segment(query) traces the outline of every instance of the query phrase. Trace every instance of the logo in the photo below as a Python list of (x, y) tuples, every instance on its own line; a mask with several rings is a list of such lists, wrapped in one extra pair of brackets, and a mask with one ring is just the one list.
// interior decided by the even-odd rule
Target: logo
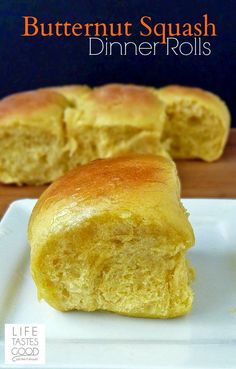
[(5, 364), (12, 364), (21, 365), (44, 364), (45, 362), (45, 326), (41, 324), (5, 324)]

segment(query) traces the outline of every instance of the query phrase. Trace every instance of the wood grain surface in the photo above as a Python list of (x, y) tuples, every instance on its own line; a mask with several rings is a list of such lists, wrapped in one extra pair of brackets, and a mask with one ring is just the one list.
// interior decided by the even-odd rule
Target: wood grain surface
[[(224, 154), (221, 159), (213, 163), (206, 163), (199, 160), (181, 160), (177, 161), (177, 166), (182, 186), (182, 197), (195, 198), (236, 198), (236, 129), (232, 129), (229, 138)], [(9, 204), (16, 199), (25, 198), (37, 198), (45, 190), (47, 186), (25, 186), (19, 187), (12, 185), (0, 185), (0, 216), (2, 216)]]

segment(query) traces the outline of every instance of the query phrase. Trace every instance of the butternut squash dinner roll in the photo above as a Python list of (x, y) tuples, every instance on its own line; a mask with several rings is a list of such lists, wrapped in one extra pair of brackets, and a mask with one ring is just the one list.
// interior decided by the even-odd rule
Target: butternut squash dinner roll
[(174, 163), (169, 159), (159, 156), (135, 156), (98, 160), (72, 170), (52, 184), (43, 194), (34, 208), (29, 225), (29, 240), (31, 247), (31, 271), (38, 290), (38, 297), (45, 300), (55, 308), (62, 311), (75, 310), (91, 311), (106, 310), (130, 316), (157, 318), (169, 318), (183, 315), (191, 309), (193, 296), (190, 286), (193, 272), (185, 258), (185, 251), (194, 244), (194, 235), (185, 210), (180, 201), (179, 184)]
[[(78, 101), (70, 108), (66, 109), (64, 119), (67, 131), (68, 142), (67, 147), (69, 154), (69, 168), (72, 168), (79, 164), (84, 164), (97, 158), (101, 158), (114, 157), (129, 153), (160, 154), (167, 155), (160, 143), (160, 139), (163, 129), (165, 117), (164, 103), (157, 97), (155, 90), (151, 88), (139, 86), (118, 84), (110, 84), (92, 89), (85, 97), (82, 102)], [(56, 91), (65, 94), (65, 87)]]
[(113, 157), (130, 153), (147, 153), (167, 155), (161, 145), (160, 138), (165, 118), (164, 105), (157, 96), (154, 89), (139, 86), (111, 85), (93, 89), (86, 86), (75, 85), (42, 89), (25, 93), (21, 93), (10, 96), (0, 101), (0, 141), (1, 145), (0, 160), (0, 181), (5, 183), (30, 184), (41, 184), (53, 181), (68, 170), (77, 166), (98, 158)]
[(194, 88), (172, 85), (174, 86), (168, 86), (158, 90), (158, 96), (165, 102), (167, 118), (165, 123), (163, 135), (163, 140), (169, 148), (172, 158), (200, 158), (206, 161), (213, 161), (217, 159), (222, 155), (229, 132), (230, 122), (230, 113), (225, 103), (217, 96), (207, 91), (198, 88)]
[(63, 124), (63, 116), (65, 108), (70, 105), (62, 95), (52, 91), (48, 91), (38, 90), (39, 91), (21, 93), (10, 96), (0, 101), (0, 143), (1, 147), (0, 154), (0, 181), (6, 183), (29, 183), (36, 184), (48, 182), (53, 180), (64, 173), (66, 169), (66, 164), (63, 158), (63, 151), (65, 143)]

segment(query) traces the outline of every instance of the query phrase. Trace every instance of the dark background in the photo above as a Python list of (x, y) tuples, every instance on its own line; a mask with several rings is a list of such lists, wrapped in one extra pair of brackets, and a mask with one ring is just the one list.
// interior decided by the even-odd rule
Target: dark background
[[(1, 76), (0, 97), (14, 92), (52, 85), (59, 85), (75, 83), (98, 85), (110, 82), (126, 82), (158, 86), (175, 83), (202, 87), (218, 94), (229, 104), (233, 117), (236, 117), (235, 103), (236, 99), (235, 92), (236, 83), (235, 70), (236, 35), (235, 30), (236, 0), (210, 0), (204, 1), (174, 0), (170, 1), (166, 0), (139, 0), (133, 1), (115, 0), (111, 1), (79, 0), (0, 0), (0, 72)], [(154, 56), (137, 56), (133, 55), (125, 56), (88, 56), (88, 40), (84, 37), (56, 37), (44, 38), (39, 36), (31, 38), (21, 37), (23, 30), (23, 15), (34, 15), (42, 22), (68, 21), (85, 23), (98, 21), (102, 22), (121, 22), (130, 21), (134, 24), (138, 24), (139, 18), (144, 15), (152, 16), (154, 22), (190, 22), (194, 23), (199, 21), (206, 12), (209, 16), (209, 21), (215, 22), (218, 36), (207, 40), (211, 42), (212, 54), (208, 56), (166, 56), (164, 52)], [(146, 39), (132, 36), (132, 41), (140, 42)], [(147, 41), (157, 41), (154, 37)]]

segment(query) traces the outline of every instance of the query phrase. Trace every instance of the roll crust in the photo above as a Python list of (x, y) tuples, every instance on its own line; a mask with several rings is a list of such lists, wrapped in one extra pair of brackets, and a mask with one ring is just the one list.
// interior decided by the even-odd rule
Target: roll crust
[[(46, 128), (48, 130), (61, 128), (58, 122), (54, 122), (54, 118), (56, 120), (57, 116), (62, 114), (68, 103), (62, 95), (52, 90), (41, 89), (39, 90), (17, 93), (9, 96), (0, 101), (0, 129), (4, 126), (15, 126), (19, 125), (24, 126), (36, 126), (37, 129), (42, 129)], [(49, 120), (45, 119), (45, 114), (49, 115)]]
[(142, 86), (117, 84), (108, 84), (94, 89), (89, 98), (90, 109), (84, 109), (91, 114), (91, 112), (96, 114), (95, 124), (98, 125), (105, 124), (109, 125), (117, 123), (125, 126), (128, 123), (137, 127), (141, 126), (145, 129), (151, 128), (158, 131), (160, 136), (163, 126), (164, 120), (164, 105), (160, 99), (156, 99), (155, 89)]

